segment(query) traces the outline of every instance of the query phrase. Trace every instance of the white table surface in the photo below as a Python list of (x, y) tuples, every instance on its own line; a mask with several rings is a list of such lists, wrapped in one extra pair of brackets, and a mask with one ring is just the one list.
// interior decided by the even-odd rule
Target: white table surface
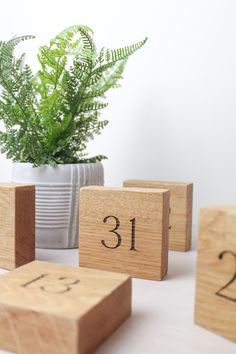
[[(236, 354), (236, 344), (222, 337), (208, 331), (194, 324), (193, 318), (194, 304), (195, 278), (194, 280), (196, 257), (196, 251), (191, 251), (186, 253), (170, 252), (169, 257), (169, 269), (167, 277), (161, 282), (133, 279), (133, 308), (132, 315), (107, 341), (102, 344), (96, 352), (96, 354), (208, 354)], [(78, 250), (37, 250), (37, 259), (40, 260), (77, 266), (78, 262)], [(0, 350), (0, 354), (6, 354), (9, 353)], [(6, 272), (0, 269), (0, 275)]]

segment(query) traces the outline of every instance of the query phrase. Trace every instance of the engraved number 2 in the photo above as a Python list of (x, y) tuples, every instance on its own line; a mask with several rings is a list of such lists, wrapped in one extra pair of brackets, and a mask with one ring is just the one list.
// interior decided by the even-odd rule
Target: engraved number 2
[[(108, 231), (112, 233), (116, 236), (117, 242), (114, 246), (107, 245), (105, 241), (106, 240), (103, 240), (101, 241), (102, 245), (106, 247), (106, 248), (113, 249), (117, 248), (121, 245), (122, 239), (121, 235), (117, 232), (120, 226), (120, 222), (118, 218), (115, 216), (112, 215), (105, 217), (103, 220), (104, 223), (107, 223), (108, 219), (113, 218), (115, 221), (115, 227), (111, 230)], [(136, 219), (134, 218), (130, 220), (131, 224), (131, 245), (130, 250), (136, 250), (135, 245), (135, 237)]]
[(224, 294), (223, 291), (229, 287), (235, 280), (236, 282), (236, 254), (231, 251), (226, 251), (228, 250), (221, 252), (218, 257), (221, 261), (222, 260), (225, 254), (229, 254), (233, 256), (235, 261), (235, 268), (234, 273), (230, 280), (222, 287), (216, 292), (216, 295), (220, 296), (226, 299), (231, 301), (236, 302), (236, 297), (231, 297)]

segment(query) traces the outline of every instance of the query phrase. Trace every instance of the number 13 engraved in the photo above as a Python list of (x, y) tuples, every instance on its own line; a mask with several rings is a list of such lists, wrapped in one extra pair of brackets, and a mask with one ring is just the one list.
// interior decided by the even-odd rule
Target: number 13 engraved
[[(73, 287), (74, 286), (78, 284), (79, 284), (80, 280), (78, 279), (74, 279), (66, 277), (58, 277), (57, 279), (56, 277), (58, 285), (62, 288), (59, 290), (55, 290), (51, 289), (53, 286), (54, 285), (50, 282), (45, 282), (45, 285), (42, 285), (44, 284), (38, 286), (39, 289), (45, 292), (57, 294), (62, 294), (71, 291)], [(31, 286), (31, 285), (40, 281), (43, 279), (47, 278), (49, 275), (50, 274), (43, 274), (38, 277), (26, 283), (21, 285), (22, 287), (27, 288)]]
[[(103, 220), (104, 223), (107, 223), (108, 219), (114, 219), (115, 221), (115, 227), (108, 231), (114, 234), (117, 240), (116, 244), (112, 246), (111, 245), (107, 245), (107, 244), (104, 239), (101, 242), (104, 247), (111, 249), (114, 249), (119, 248), (122, 242), (122, 238), (118, 231), (117, 230), (119, 229), (120, 225), (120, 220), (115, 216), (112, 215), (105, 217)], [(131, 224), (131, 245), (129, 250), (134, 251), (136, 251), (135, 244), (135, 235), (136, 223), (136, 219), (134, 218), (130, 220)]]

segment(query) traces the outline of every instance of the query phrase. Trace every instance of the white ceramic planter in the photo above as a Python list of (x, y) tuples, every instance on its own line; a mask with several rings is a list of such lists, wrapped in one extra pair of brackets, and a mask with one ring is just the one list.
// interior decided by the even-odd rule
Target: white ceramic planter
[(36, 247), (43, 248), (73, 248), (78, 247), (78, 228), (79, 206), (79, 191), (80, 187), (88, 185), (104, 185), (104, 173), (102, 163), (72, 164), (59, 165), (54, 168), (49, 165), (45, 165), (34, 168), (30, 163), (14, 163), (12, 171), (12, 182), (21, 183), (32, 183), (36, 185)]

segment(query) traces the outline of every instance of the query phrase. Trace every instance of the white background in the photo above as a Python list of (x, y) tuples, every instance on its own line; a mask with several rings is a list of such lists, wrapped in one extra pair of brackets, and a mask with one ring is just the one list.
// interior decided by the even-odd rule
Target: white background
[[(148, 36), (149, 40), (144, 48), (130, 58), (122, 83), (123, 87), (110, 93), (108, 98), (110, 106), (103, 111), (102, 118), (109, 119), (110, 123), (101, 136), (93, 141), (89, 149), (91, 154), (105, 154), (110, 158), (105, 164), (106, 185), (119, 186), (125, 178), (141, 178), (191, 181), (195, 182), (194, 203), (194, 221), (196, 223), (199, 205), (213, 203), (235, 203), (236, 195), (235, 187), (236, 173), (235, 163), (236, 109), (235, 91), (236, 77), (236, 20), (236, 1), (228, 0), (148, 0), (144, 1), (132, 0), (122, 0), (116, 1), (106, 0), (26, 1), (9, 0), (1, 2), (0, 17), (0, 34), (2, 39), (7, 39), (16, 34), (34, 34), (38, 38), (20, 47), (28, 53), (28, 60), (35, 68), (37, 48), (63, 29), (74, 24), (84, 24), (90, 26), (95, 32), (95, 39), (98, 46), (119, 47), (136, 41)], [(10, 175), (10, 163), (0, 156), (0, 180), (7, 180)]]
[[(118, 47), (149, 37), (148, 43), (129, 60), (121, 87), (108, 95), (109, 105), (103, 112), (102, 118), (109, 119), (110, 124), (104, 131), (89, 147), (90, 154), (106, 154), (110, 159), (104, 162), (106, 185), (120, 186), (125, 178), (133, 178), (194, 181), (194, 221), (196, 225), (199, 206), (211, 203), (235, 204), (236, 196), (235, 188), (236, 174), (235, 162), (236, 140), (236, 104), (235, 95), (236, 73), (236, 2), (232, 0), (145, 0), (87, 0), (45, 1), (10, 0), (1, 2), (0, 15), (0, 39), (7, 39), (16, 34), (35, 34), (37, 39), (21, 46), (28, 54), (28, 61), (35, 69), (37, 48), (66, 27), (76, 24), (86, 24), (95, 31), (97, 46)], [(236, 345), (193, 324), (195, 251), (185, 255), (178, 253), (170, 257), (170, 272), (166, 282), (157, 283), (134, 280), (134, 313), (131, 319), (100, 348), (98, 353), (139, 353), (165, 353), (192, 354), (233, 353)], [(0, 155), (0, 180), (9, 180), (11, 163)], [(53, 256), (49, 257), (41, 253), (39, 259), (54, 261)]]

